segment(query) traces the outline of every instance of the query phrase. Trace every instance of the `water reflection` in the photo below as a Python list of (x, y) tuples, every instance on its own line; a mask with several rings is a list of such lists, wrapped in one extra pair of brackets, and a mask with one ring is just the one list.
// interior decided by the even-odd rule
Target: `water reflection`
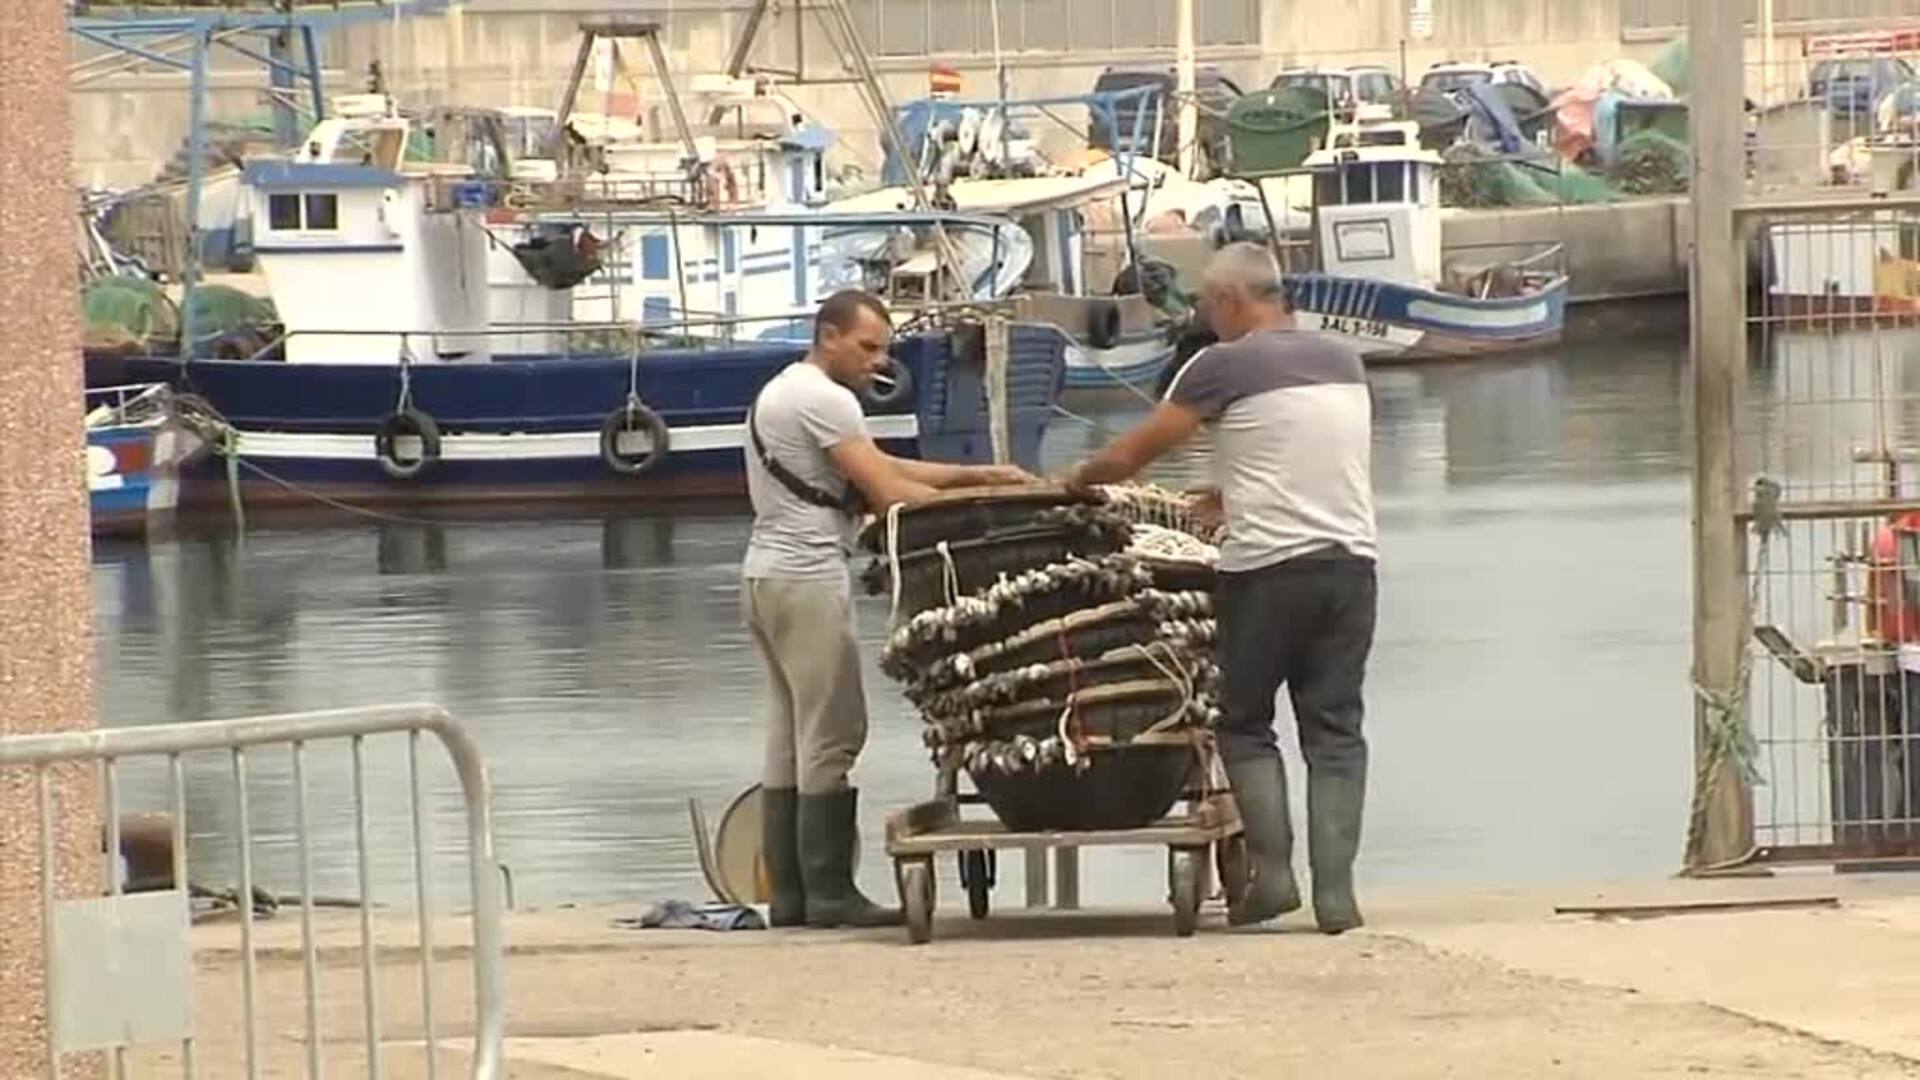
[[(440, 702), (470, 726), (492, 765), (500, 847), (525, 903), (703, 894), (685, 821), (688, 796), (715, 810), (756, 773), (764, 679), (738, 620), (737, 576), (747, 523), (735, 507), (701, 507), (675, 516), (622, 512), (558, 519), (409, 524), (351, 519), (143, 546), (101, 545), (95, 558), (101, 722), (131, 725), (408, 700)], [(1376, 375), (1376, 469), (1384, 537), (1383, 622), (1371, 689), (1375, 776), (1363, 873), (1377, 882), (1517, 881), (1666, 872), (1677, 858), (1689, 774), (1684, 367), (1679, 343), (1579, 350), (1527, 360), (1383, 370)], [(859, 770), (869, 825), (865, 873), (883, 890), (882, 813), (928, 795), (932, 778), (911, 711), (894, 688), (869, 668), (874, 741)], [(369, 749), (376, 884), (403, 901), (410, 842), (404, 739)], [(353, 889), (353, 784), (338, 753), (309, 765), (321, 892)], [(257, 756), (250, 771), (262, 880), (291, 889), (293, 797), (285, 753)], [(233, 867), (228, 763), (194, 762), (192, 797), (196, 873), (217, 880)], [(1141, 401), (1074, 402), (1083, 420), (1059, 419), (1047, 439), (1048, 462), (1061, 467), (1144, 413)], [(1107, 853), (1089, 861), (1089, 900), (1158, 900), (1163, 855)], [(429, 769), (435, 848), (453, 853), (462, 835), (457, 790), (447, 769)], [(1205, 445), (1164, 467), (1161, 479), (1182, 484), (1205, 475)], [(165, 805), (164, 777), (129, 777), (129, 805)], [(869, 656), (877, 650), (887, 611), (872, 598), (859, 611)], [(449, 864), (438, 880), (451, 895), (463, 870)]]

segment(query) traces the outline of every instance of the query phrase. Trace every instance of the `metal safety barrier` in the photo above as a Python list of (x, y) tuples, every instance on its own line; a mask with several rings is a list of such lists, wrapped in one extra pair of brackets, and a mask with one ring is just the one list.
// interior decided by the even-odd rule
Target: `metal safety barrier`
[[(373, 916), (369, 797), (383, 791), (368, 784), (368, 741), (377, 735), (404, 737), (420, 974), (419, 1021), (428, 1077), (437, 1076), (440, 1047), (435, 1004), (435, 909), (430, 813), (422, 784), (421, 735), (437, 737), (459, 781), (467, 836), (473, 980), (472, 1077), (501, 1077), (504, 1016), (502, 868), (494, 855), (490, 781), (476, 745), (445, 711), (431, 705), (395, 705), (173, 725), (0, 738), (0, 771), (32, 769), (38, 804), (39, 874), (47, 1003), (46, 1076), (57, 1080), (68, 1055), (103, 1053), (111, 1077), (133, 1076), (135, 1050), (177, 1047), (179, 1076), (236, 1075), (228, 1065), (208, 1063), (192, 1024), (191, 892), (188, 851), (188, 755), (224, 756), (233, 817), (226, 829), (236, 857), (245, 1077), (257, 1077), (265, 1067), (256, 934), (256, 844), (247, 788), (273, 747), (286, 753), (299, 893), (301, 995), (304, 1001), (304, 1076), (323, 1076), (321, 957), (315, 926), (314, 818), (308, 801), (316, 746), (345, 744), (351, 771), (351, 827), (358, 924), (359, 988), (368, 1078), (383, 1075), (380, 957)], [(70, 781), (73, 766), (90, 766), (98, 782), (104, 836), (104, 885), (99, 896), (61, 899), (57, 887), (55, 791)], [(170, 880), (153, 889), (120, 874), (123, 774), (146, 763), (164, 767), (171, 849)], [(171, 1060), (141, 1071), (173, 1073)], [(192, 793), (203, 801), (206, 793), (196, 782)]]

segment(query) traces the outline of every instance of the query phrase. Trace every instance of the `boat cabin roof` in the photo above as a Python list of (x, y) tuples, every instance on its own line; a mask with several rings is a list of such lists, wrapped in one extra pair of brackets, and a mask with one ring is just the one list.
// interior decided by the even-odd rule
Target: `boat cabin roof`
[[(971, 180), (956, 180), (948, 189), (958, 212), (974, 214), (1008, 214), (1033, 213), (1072, 207), (1116, 196), (1128, 185), (1126, 176), (1102, 175)], [(914, 205), (912, 196), (905, 187), (889, 187), (834, 203), (831, 210), (856, 213), (910, 209)]]
[(1419, 126), (1407, 121), (1336, 127), (1328, 146), (1310, 154), (1303, 163), (1307, 169), (1320, 169), (1347, 164), (1404, 162), (1437, 166), (1444, 161), (1439, 154), (1422, 146), (1419, 140)]

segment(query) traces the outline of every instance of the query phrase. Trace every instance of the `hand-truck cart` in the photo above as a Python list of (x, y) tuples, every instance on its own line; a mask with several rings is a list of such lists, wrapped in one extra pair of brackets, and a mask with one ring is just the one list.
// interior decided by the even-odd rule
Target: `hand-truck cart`
[(1165, 846), (1168, 850), (1169, 899), (1173, 909), (1175, 934), (1185, 938), (1195, 932), (1202, 903), (1212, 891), (1215, 872), (1223, 894), (1231, 903), (1245, 891), (1249, 873), (1248, 855), (1239, 815), (1230, 794), (1218, 780), (1221, 773), (1210, 744), (1200, 747), (1193, 776), (1181, 800), (1185, 808), (1141, 828), (1100, 831), (1011, 832), (999, 821), (964, 814), (963, 809), (984, 803), (978, 794), (959, 792), (957, 768), (942, 768), (936, 783), (936, 798), (890, 815), (887, 825), (886, 849), (893, 862), (910, 942), (921, 945), (932, 940), (936, 895), (935, 857), (950, 851), (958, 855), (960, 880), (967, 893), (972, 919), (986, 919), (997, 874), (997, 851), (1015, 849), (1026, 853), (1026, 908), (1047, 907), (1049, 854), (1057, 880), (1056, 911), (1079, 908), (1078, 850), (1096, 846)]

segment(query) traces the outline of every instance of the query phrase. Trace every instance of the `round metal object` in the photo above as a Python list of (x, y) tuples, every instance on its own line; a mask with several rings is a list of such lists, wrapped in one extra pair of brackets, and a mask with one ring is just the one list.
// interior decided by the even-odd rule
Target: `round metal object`
[(930, 858), (903, 861), (899, 868), (899, 884), (909, 938), (913, 944), (925, 944), (931, 941), (933, 932), (932, 923), (935, 893), (932, 862)]
[(1174, 911), (1175, 934), (1182, 938), (1192, 936), (1197, 928), (1205, 865), (1204, 851), (1192, 848), (1176, 848), (1169, 851), (1169, 872), (1171, 900)]
[(714, 860), (717, 873), (735, 903), (760, 904), (771, 901), (771, 888), (763, 857), (763, 802), (761, 785), (757, 783), (745, 789), (730, 802), (723, 812), (714, 835)]

